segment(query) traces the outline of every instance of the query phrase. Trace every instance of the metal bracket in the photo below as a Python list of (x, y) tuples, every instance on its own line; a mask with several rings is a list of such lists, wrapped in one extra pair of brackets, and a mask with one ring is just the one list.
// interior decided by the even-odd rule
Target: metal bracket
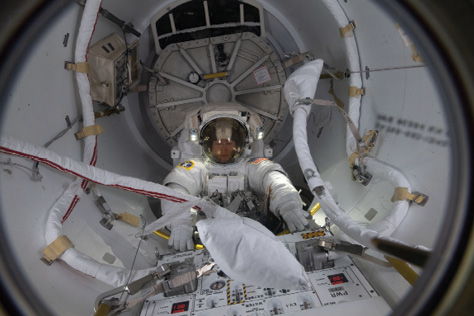
[[(411, 193), (417, 196), (413, 201), (414, 202), (419, 205), (421, 206), (425, 206), (429, 198), (429, 196), (425, 194), (415, 191), (414, 191)], [(421, 200), (419, 199), (422, 198)]]
[(100, 221), (100, 224), (104, 227), (109, 230), (111, 230), (113, 226), (112, 222), (117, 219), (117, 215), (113, 212), (105, 199), (100, 193), (93, 183), (89, 186), (89, 190), (93, 193), (95, 201), (97, 206), (101, 212), (103, 217)]
[(205, 275), (209, 274), (212, 269), (216, 264), (212, 262), (211, 262), (196, 270), (197, 274), (196, 278), (198, 278), (204, 275)]
[(104, 303), (110, 306), (109, 302), (113, 302), (112, 307), (121, 307), (122, 305), (117, 303), (119, 302), (113, 298), (105, 300), (107, 298), (116, 295), (125, 291), (130, 295), (133, 295), (137, 293), (142, 290), (144, 286), (150, 282), (158, 280), (162, 278), (166, 275), (170, 273), (170, 267), (166, 264), (158, 267), (156, 272), (147, 275), (127, 285), (121, 286), (113, 289), (101, 294), (96, 298), (95, 303), (95, 309), (98, 310), (100, 305)]
[[(365, 134), (367, 135), (364, 135), (364, 140), (367, 147), (371, 148), (375, 146), (375, 142), (377, 141), (379, 133), (378, 130), (374, 130), (372, 131), (368, 131), (370, 132)], [(371, 134), (368, 133), (372, 132), (371, 133)]]
[(322, 237), (318, 240), (317, 245), (320, 247), (326, 250), (335, 250), (344, 252), (349, 254), (353, 254), (358, 256), (362, 256), (364, 252), (364, 248), (362, 245), (356, 244), (352, 244), (352, 243), (340, 240), (336, 240), (331, 238)]
[(366, 172), (364, 172), (360, 166), (356, 165), (354, 165), (352, 169), (352, 175), (354, 180), (359, 182), (360, 183), (365, 186), (367, 186), (372, 178), (372, 176), (370, 173)]

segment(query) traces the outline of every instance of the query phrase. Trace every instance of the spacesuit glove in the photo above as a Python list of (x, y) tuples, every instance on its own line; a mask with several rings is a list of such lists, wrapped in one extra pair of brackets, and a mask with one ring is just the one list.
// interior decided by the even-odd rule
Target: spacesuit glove
[(307, 219), (307, 218), (309, 214), (300, 208), (294, 208), (285, 211), (281, 211), (280, 214), (283, 219), (286, 223), (290, 232), (300, 231), (309, 228), (309, 223)]
[(168, 242), (168, 247), (176, 250), (183, 251), (190, 250), (194, 249), (194, 244), (192, 238), (193, 229), (192, 226), (186, 225), (182, 225), (172, 229), (169, 241)]

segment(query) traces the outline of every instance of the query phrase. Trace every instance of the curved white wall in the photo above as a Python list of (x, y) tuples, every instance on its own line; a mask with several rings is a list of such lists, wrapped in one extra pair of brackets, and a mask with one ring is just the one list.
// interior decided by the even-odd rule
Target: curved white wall
[[(370, 78), (362, 81), (368, 92), (362, 99), (361, 132), (375, 128), (380, 130), (379, 146), (373, 154), (379, 159), (401, 170), (409, 179), (414, 189), (431, 196), (428, 205), (423, 208), (414, 204), (395, 236), (407, 242), (431, 247), (435, 243), (446, 207), (446, 191), (449, 185), (450, 158), (446, 144), (448, 128), (444, 119), (442, 106), (428, 71), (423, 68), (370, 72)], [(40, 297), (59, 315), (91, 315), (92, 303), (98, 294), (109, 288), (105, 284), (77, 273), (61, 263), (45, 266), (39, 259), (45, 246), (43, 229), (48, 211), (72, 178), (40, 165), (42, 182), (31, 181), (29, 172), (17, 167), (3, 165), (0, 171), (2, 211), (1, 216), (8, 225), (6, 229), (18, 262)], [(14, 136), (41, 146), (66, 127), (65, 116), (77, 118), (79, 106), (72, 73), (63, 69), (63, 61), (72, 60), (76, 32), (81, 10), (75, 4), (66, 8), (33, 48), (33, 52), (25, 63), (12, 92), (2, 122), (1, 134)], [(382, 213), (390, 210), (392, 189), (386, 183), (373, 181), (367, 188), (352, 181), (345, 151), (345, 123), (337, 110), (314, 110), (309, 131), (312, 153), (324, 179), (332, 184), (334, 197), (341, 207), (357, 219), (363, 220), (368, 209), (373, 208)], [(296, 50), (311, 52), (315, 58), (322, 58), (339, 72), (347, 69), (345, 51), (337, 25), (321, 1), (270, 1), (262, 1), (268, 21), (267, 30), (276, 48), (284, 53)], [(147, 131), (140, 123), (137, 109), (140, 105), (138, 95), (131, 95), (122, 103), (126, 108), (126, 112), (97, 120), (106, 130), (99, 138), (99, 158), (97, 166), (117, 173), (144, 179), (161, 179), (171, 167), (163, 158), (169, 155), (168, 148), (158, 153), (149, 147), (143, 136)], [(403, 42), (393, 21), (369, 1), (340, 2), (349, 19), (356, 22), (356, 35), (362, 67), (373, 69), (419, 65), (411, 60), (411, 51)], [(135, 229), (117, 222), (112, 236), (99, 224), (100, 214), (91, 196), (85, 195), (64, 226), (77, 248), (101, 261), (107, 252), (117, 258), (114, 264), (130, 267), (138, 240), (134, 236)], [(140, 41), (141, 57), (145, 62), (151, 49), (152, 41), (147, 22), (157, 11), (173, 1), (135, 1), (131, 7), (128, 0), (103, 2), (103, 7), (122, 19), (132, 22), (143, 35)], [(104, 187), (102, 193), (114, 210), (142, 214), (149, 220), (153, 218), (145, 197)], [(374, 282), (389, 284), (384, 293), (392, 303), (398, 301), (410, 287), (396, 272), (379, 268), (372, 271)], [(54, 152), (81, 160), (81, 144), (73, 138), (78, 125), (50, 147)], [(289, 173), (296, 184), (303, 186), (304, 182), (291, 145), (277, 159)], [(93, 42), (119, 29), (108, 21), (99, 18)], [(138, 268), (147, 266), (153, 259), (154, 246), (145, 246), (137, 262)], [(347, 80), (334, 83), (335, 93), (347, 104)], [(328, 80), (321, 80), (317, 92), (317, 98), (330, 99)], [(28, 160), (0, 155), (0, 162), (8, 159), (30, 168), (33, 164)], [(71, 34), (66, 48), (62, 46), (65, 33)]]

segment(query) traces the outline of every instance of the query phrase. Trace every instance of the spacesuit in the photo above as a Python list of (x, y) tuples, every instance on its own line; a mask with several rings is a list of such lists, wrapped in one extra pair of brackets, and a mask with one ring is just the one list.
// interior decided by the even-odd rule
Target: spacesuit
[[(235, 213), (239, 213), (239, 206), (244, 204), (249, 208), (256, 208), (257, 201), (248, 196), (258, 196), (265, 206), (260, 205), (259, 209), (267, 209), (279, 218), (283, 219), (291, 232), (301, 230), (308, 227), (308, 213), (303, 210), (301, 198), (280, 165), (266, 158), (243, 158), (245, 149), (249, 142), (249, 134), (248, 129), (238, 118), (226, 117), (216, 117), (201, 127), (200, 140), (202, 151), (202, 157), (192, 158), (177, 165), (164, 180), (164, 185), (191, 195), (210, 198), (215, 202)], [(168, 246), (182, 251), (194, 248), (192, 237), (193, 231), (191, 215), (185, 215), (172, 220), (170, 227), (171, 233)], [(177, 204), (163, 200), (162, 205), (163, 215), (176, 210)]]

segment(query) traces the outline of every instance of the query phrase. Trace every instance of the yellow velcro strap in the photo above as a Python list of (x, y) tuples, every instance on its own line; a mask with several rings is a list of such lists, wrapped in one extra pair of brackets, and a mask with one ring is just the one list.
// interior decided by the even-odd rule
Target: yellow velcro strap
[(426, 195), (416, 192), (412, 193), (408, 192), (408, 188), (404, 187), (397, 187), (392, 197), (391, 201), (393, 202), (397, 201), (406, 200), (412, 201), (418, 204), (423, 206), (426, 202), (428, 198)]
[(418, 278), (418, 274), (404, 261), (393, 257), (388, 256), (384, 256), (400, 274), (413, 286), (416, 282)]
[(418, 52), (415, 46), (410, 39), (403, 29), (402, 29), (398, 23), (395, 24), (406, 46), (410, 48), (412, 52), (411, 56), (413, 61), (418, 62), (423, 62), (423, 60), (421, 56)]
[(88, 136), (94, 135), (98, 135), (102, 133), (103, 133), (103, 129), (101, 125), (93, 125), (85, 127), (82, 130), (76, 133), (75, 134), (76, 139), (78, 140)]
[(349, 89), (349, 96), (352, 97), (357, 97), (363, 95), (365, 95), (365, 88), (359, 88), (352, 86), (350, 86)]
[(97, 309), (97, 310), (94, 315), (95, 316), (105, 316), (109, 315), (110, 312), (112, 307), (110, 305), (103, 303), (101, 303)]
[(413, 45), (410, 46), (410, 47), (412, 51), (412, 52), (411, 56), (413, 61), (418, 62), (424, 63), (423, 62), (423, 60), (421, 56), (418, 52), (415, 46)]
[(74, 247), (73, 243), (71, 242), (67, 236), (63, 235), (62, 235), (58, 237), (58, 238), (45, 248), (43, 250), (44, 255), (42, 259), (41, 260), (47, 264), (49, 265), (60, 256), (68, 249)]
[(85, 62), (81, 62), (77, 63), (76, 64), (71, 62), (65, 61), (64, 67), (65, 69), (74, 71), (82, 73), (89, 73), (89, 64)]
[(140, 222), (140, 218), (137, 216), (125, 212), (117, 216), (117, 219), (121, 220), (135, 227), (138, 227)]
[(355, 25), (354, 21), (350, 21), (350, 22), (347, 26), (340, 28), (339, 29), (341, 37), (349, 37), (354, 35), (353, 32), (354, 28), (355, 30)]
[(304, 61), (306, 57), (304, 56), (308, 53), (304, 53), (304, 54), (299, 55), (285, 61), (283, 66), (285, 67), (283, 68), (288, 68), (296, 64), (300, 63)]
[(349, 162), (351, 166), (352, 167), (355, 163), (355, 162), (359, 155), (358, 151), (356, 149), (356, 151), (352, 153), (349, 157)]

